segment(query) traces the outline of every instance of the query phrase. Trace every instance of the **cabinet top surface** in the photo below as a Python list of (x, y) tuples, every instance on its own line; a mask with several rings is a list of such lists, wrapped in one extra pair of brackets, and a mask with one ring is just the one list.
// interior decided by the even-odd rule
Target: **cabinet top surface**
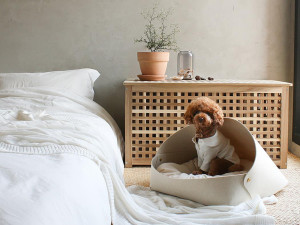
[(229, 85), (252, 86), (250, 85), (259, 86), (257, 85), (264, 86), (292, 86), (292, 84), (287, 82), (278, 81), (272, 80), (240, 80), (218, 79), (210, 81), (208, 80), (177, 80), (167, 79), (163, 81), (141, 81), (138, 79), (134, 78), (130, 78), (126, 80), (125, 80), (123, 84), (126, 85), (150, 85), (148, 84), (155, 85), (167, 85), (171, 84), (172, 85), (176, 84), (193, 85)]

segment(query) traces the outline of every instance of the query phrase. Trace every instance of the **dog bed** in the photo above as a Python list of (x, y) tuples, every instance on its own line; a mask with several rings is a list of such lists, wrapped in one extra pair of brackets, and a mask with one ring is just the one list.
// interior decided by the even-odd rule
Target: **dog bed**
[[(186, 165), (192, 161), (198, 157), (192, 139), (195, 134), (195, 129), (194, 125), (188, 126), (177, 132), (167, 139), (160, 147), (156, 155), (152, 160), (150, 185), (151, 189), (160, 192), (191, 200), (207, 205), (236, 205), (240, 203), (251, 199), (258, 195), (265, 197), (272, 195), (281, 190), (287, 183), (286, 179), (257, 141), (253, 137), (246, 127), (236, 120), (229, 118), (225, 118), (223, 126), (219, 129), (225, 137), (229, 138), (231, 143), (234, 147), (242, 162), (247, 162), (246, 171), (242, 171), (213, 177), (204, 175), (197, 176), (190, 179), (193, 175), (188, 175), (187, 171), (180, 170), (176, 164)], [(161, 170), (167, 168), (161, 164), (175, 166), (179, 172), (177, 175)]]

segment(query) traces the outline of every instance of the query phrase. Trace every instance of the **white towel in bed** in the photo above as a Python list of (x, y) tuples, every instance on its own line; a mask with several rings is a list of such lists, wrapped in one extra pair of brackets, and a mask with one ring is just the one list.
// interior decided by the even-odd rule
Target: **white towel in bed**
[[(206, 174), (193, 175), (192, 172), (199, 169), (197, 164), (198, 160), (198, 158), (194, 158), (194, 159), (182, 164), (170, 163), (164, 163), (160, 165), (157, 169), (157, 171), (171, 178), (188, 179), (196, 179), (212, 177)], [(238, 171), (225, 174), (218, 176), (223, 176), (235, 174), (243, 174), (247, 172), (251, 167), (253, 163), (254, 162), (248, 161), (250, 160), (241, 159), (240, 162), (244, 169), (243, 171)]]

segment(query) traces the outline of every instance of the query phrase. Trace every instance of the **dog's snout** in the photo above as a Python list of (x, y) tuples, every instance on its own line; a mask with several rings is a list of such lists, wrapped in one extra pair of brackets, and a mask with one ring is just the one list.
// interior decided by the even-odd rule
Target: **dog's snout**
[(211, 125), (213, 121), (211, 117), (207, 113), (201, 112), (195, 116), (194, 119), (195, 123), (193, 124), (198, 124), (198, 125), (203, 127), (207, 127), (211, 126)]

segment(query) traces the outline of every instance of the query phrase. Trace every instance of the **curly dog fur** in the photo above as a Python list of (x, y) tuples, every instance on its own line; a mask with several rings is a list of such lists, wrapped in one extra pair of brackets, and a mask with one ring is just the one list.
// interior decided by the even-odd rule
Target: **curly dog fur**
[[(196, 129), (196, 140), (211, 137), (215, 134), (218, 128), (222, 126), (224, 122), (222, 109), (216, 102), (206, 97), (201, 97), (194, 100), (189, 104), (185, 113), (184, 118), (187, 124), (194, 124)], [(210, 175), (218, 175), (223, 174), (228, 172), (232, 172), (242, 170), (242, 167), (239, 165), (235, 165), (229, 161), (225, 159), (216, 158), (211, 161), (210, 166), (208, 173)], [(206, 172), (199, 170), (201, 171), (194, 171), (193, 174), (200, 174)]]
[(188, 106), (186, 111), (184, 115), (184, 118), (187, 124), (194, 124), (196, 127), (196, 137), (199, 138), (206, 138), (210, 137), (214, 135), (218, 127), (222, 126), (224, 121), (223, 117), (223, 113), (222, 110), (218, 104), (212, 100), (206, 97), (201, 97), (192, 101)]

